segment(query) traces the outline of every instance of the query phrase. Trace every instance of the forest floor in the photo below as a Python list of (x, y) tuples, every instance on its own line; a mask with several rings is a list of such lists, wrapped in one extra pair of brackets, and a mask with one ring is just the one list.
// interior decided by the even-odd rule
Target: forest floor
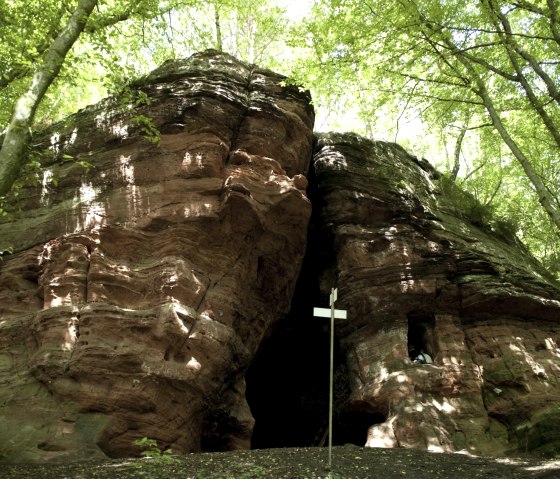
[[(160, 458), (144, 459), (109, 460), (100, 462), (91, 462), (52, 464), (22, 464), (0, 465), (0, 479), (130, 479), (135, 478), (158, 479), (325, 479), (329, 477), (326, 467), (328, 462), (328, 448), (286, 448), (216, 453), (206, 453), (190, 454), (167, 462)], [(332, 479), (436, 479), (441, 478), (462, 479), (560, 479), (560, 460), (516, 459), (495, 459), (455, 454), (432, 453), (409, 449), (380, 449), (351, 446), (334, 447), (332, 455)]]

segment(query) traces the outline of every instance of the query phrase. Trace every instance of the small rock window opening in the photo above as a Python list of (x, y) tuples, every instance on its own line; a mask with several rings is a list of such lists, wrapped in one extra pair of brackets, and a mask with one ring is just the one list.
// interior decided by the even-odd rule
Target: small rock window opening
[(421, 352), (427, 353), (433, 360), (436, 353), (436, 343), (434, 334), (435, 318), (434, 314), (429, 312), (414, 310), (407, 315), (408, 323), (408, 349), (409, 357), (412, 361), (419, 356)]

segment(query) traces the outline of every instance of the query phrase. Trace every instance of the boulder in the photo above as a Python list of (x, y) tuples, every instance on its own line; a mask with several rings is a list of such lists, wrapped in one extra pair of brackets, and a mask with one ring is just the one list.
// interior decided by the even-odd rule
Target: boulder
[(0, 263), (0, 459), (7, 461), (71, 460), (135, 455), (140, 451), (132, 442), (143, 437), (157, 440), (160, 448), (180, 453), (210, 449), (248, 448), (254, 421), (245, 400), (244, 375), (265, 333), (287, 313), (305, 250), (311, 206), (305, 192), (307, 172), (312, 152), (313, 111), (308, 94), (283, 84), (283, 77), (212, 50), (182, 60), (169, 62), (118, 95), (86, 109), (34, 136), (34, 154), (45, 170), (37, 185), (22, 188), (13, 204), (11, 221), (0, 224), (1, 246), (15, 250)]
[[(558, 431), (560, 388), (559, 286), (508, 230), (507, 225), (497, 221), (474, 200), (436, 172), (426, 161), (413, 157), (398, 145), (371, 141), (352, 135), (328, 134), (319, 136), (314, 158), (317, 189), (314, 205), (320, 208), (314, 223), (324, 248), (321, 253), (319, 279), (325, 305), (331, 288), (338, 287), (337, 308), (348, 310), (348, 320), (337, 320), (336, 331), (344, 352), (350, 389), (344, 410), (363, 413), (363, 444), (374, 447), (410, 447), (439, 451), (460, 451), (489, 455), (525, 452), (559, 453), (560, 435)], [(422, 349), (433, 358), (433, 364), (418, 364), (413, 361)], [(376, 422), (367, 424), (367, 417), (377, 418)]]

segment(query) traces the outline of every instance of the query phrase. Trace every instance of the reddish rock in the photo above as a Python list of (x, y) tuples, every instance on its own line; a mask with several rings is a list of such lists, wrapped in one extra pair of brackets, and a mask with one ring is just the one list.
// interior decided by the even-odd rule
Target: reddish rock
[[(0, 264), (0, 461), (74, 460), (138, 454), (132, 442), (145, 436), (176, 452), (248, 448), (256, 418), (262, 424), (260, 436), (287, 437), (261, 419), (273, 415), (277, 426), (291, 407), (300, 408), (290, 435), (317, 444), (324, 430), (321, 344), (327, 323), (312, 323), (311, 305), (326, 305), (331, 286), (338, 287), (338, 308), (348, 309), (348, 320), (336, 322), (337, 342), (344, 358), (335, 374), (336, 434), (367, 446), (404, 447), (498, 455), (525, 451), (552, 454), (560, 450), (559, 287), (500, 222), (494, 221), (478, 203), (398, 146), (347, 135), (325, 135), (318, 137), (312, 175), (306, 176), (312, 153), (313, 112), (306, 94), (282, 85), (284, 78), (216, 52), (206, 52), (182, 61), (169, 62), (119, 96), (84, 110), (35, 137), (36, 154), (42, 157), (45, 173), (41, 186), (23, 188), (13, 206), (13, 221), (0, 224), (0, 249), (15, 248)], [(433, 356), (433, 364), (423, 365), (412, 362), (421, 349)], [(310, 240), (306, 246), (311, 207), (306, 188), (315, 201)], [(279, 397), (265, 405), (260, 390), (269, 388)], [(295, 288), (306, 248), (308, 255), (295, 297)], [(266, 356), (274, 368), (255, 366)], [(282, 344), (266, 350), (276, 335)], [(314, 297), (319, 282), (322, 298)], [(296, 348), (306, 350), (299, 361)], [(281, 401), (287, 390), (291, 401)]]
[[(351, 391), (344, 409), (365, 412), (382, 419), (365, 425), (363, 443), (373, 447), (413, 447), (437, 451), (462, 451), (491, 455), (524, 451), (554, 453), (560, 449), (560, 434), (557, 427), (560, 421), (560, 333), (560, 288), (502, 225), (493, 221), (476, 202), (439, 176), (427, 163), (411, 156), (397, 145), (370, 141), (351, 135), (326, 135), (319, 138), (314, 160), (321, 209), (317, 223), (325, 247), (321, 284), (325, 305), (330, 287), (338, 286), (338, 308), (348, 309), (348, 321), (337, 322), (337, 334), (345, 352)], [(415, 364), (412, 360), (422, 348), (433, 357), (433, 365)]]
[(45, 178), (54, 177), (58, 182), (22, 190), (13, 222), (0, 225), (2, 244), (16, 248), (0, 265), (0, 447), (5, 461), (74, 460), (87, 457), (124, 456), (138, 453), (132, 441), (144, 437), (155, 438), (160, 446), (177, 452), (248, 447), (253, 421), (245, 399), (244, 374), (266, 331), (288, 311), (305, 248), (311, 205), (305, 194), (305, 177), (311, 157), (313, 114), (307, 94), (281, 85), (283, 77), (215, 52), (205, 52), (183, 61), (168, 62), (128, 92), (82, 111), (35, 138), (37, 152), (48, 148)]

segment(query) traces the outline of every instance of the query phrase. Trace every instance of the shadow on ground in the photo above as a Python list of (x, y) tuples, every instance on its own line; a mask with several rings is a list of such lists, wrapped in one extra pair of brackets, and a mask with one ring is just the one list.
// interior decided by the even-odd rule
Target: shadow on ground
[[(191, 454), (177, 458), (170, 463), (162, 463), (155, 459), (143, 459), (111, 460), (107, 461), (40, 465), (32, 464), (0, 465), (0, 478), (5, 479), (130, 479), (134, 478), (167, 479), (319, 479), (327, 478), (328, 449), (324, 448), (285, 448), (217, 453), (207, 453)], [(442, 478), (465, 479), (532, 479), (560, 479), (560, 460), (516, 459), (494, 459), (455, 454), (432, 453), (409, 449), (380, 449), (351, 446), (333, 447), (333, 479), (368, 479), (372, 478), (393, 479), (433, 479)]]

